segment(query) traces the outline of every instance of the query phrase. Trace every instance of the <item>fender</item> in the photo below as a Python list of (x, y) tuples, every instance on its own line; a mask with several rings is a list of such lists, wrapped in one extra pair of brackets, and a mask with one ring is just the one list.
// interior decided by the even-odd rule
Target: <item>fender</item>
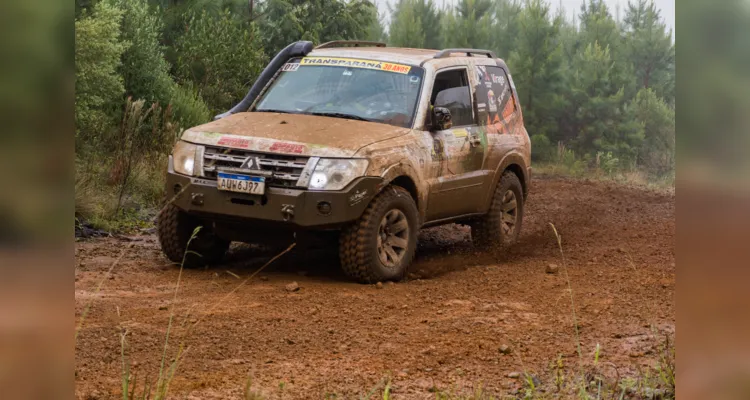
[[(424, 216), (426, 212), (428, 190), (420, 185), (423, 180), (419, 178), (420, 175), (407, 159), (403, 159), (383, 169), (385, 170), (380, 175), (383, 180), (382, 187), (378, 188), (378, 192), (390, 184), (395, 180), (401, 177), (408, 177), (414, 184), (414, 193), (411, 194), (416, 198), (420, 221), (424, 221)], [(411, 193), (411, 188), (408, 188)]]
[(519, 166), (521, 171), (521, 176), (519, 176), (523, 187), (524, 199), (525, 199), (528, 193), (529, 178), (527, 165), (521, 153), (516, 150), (514, 150), (505, 155), (492, 175), (492, 179), (490, 188), (487, 192), (487, 196), (484, 201), (482, 211), (485, 212), (489, 209), (496, 188), (503, 173), (508, 166), (515, 164)]

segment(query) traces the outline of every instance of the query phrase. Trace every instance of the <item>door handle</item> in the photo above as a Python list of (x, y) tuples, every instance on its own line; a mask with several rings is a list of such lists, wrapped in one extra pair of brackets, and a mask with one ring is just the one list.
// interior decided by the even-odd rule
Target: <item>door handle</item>
[(478, 136), (474, 135), (470, 137), (470, 144), (473, 146), (477, 146), (481, 144), (481, 138)]

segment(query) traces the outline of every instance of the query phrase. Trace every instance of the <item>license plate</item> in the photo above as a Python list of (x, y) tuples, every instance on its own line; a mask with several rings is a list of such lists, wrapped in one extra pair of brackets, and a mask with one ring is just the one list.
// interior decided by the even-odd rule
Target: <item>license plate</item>
[(264, 194), (265, 188), (265, 177), (259, 177), (235, 174), (220, 172), (217, 175), (217, 188), (221, 190), (260, 195)]

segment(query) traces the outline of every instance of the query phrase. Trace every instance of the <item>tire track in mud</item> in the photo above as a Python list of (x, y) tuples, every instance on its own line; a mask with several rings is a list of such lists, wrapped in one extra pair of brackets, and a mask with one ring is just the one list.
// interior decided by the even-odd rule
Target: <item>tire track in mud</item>
[[(560, 233), (576, 305), (584, 363), (590, 362), (597, 342), (601, 347), (600, 361), (614, 363), (621, 375), (634, 374), (639, 366), (654, 364), (661, 334), (674, 335), (675, 311), (674, 195), (598, 182), (545, 178), (535, 180), (527, 204), (521, 240), (505, 254), (476, 253), (471, 246), (468, 226), (449, 225), (423, 231), (409, 281), (376, 287), (348, 282), (329, 255), (300, 254), (285, 256), (206, 315), (211, 306), (273, 255), (252, 246), (234, 246), (226, 264), (207, 269), (184, 271), (178, 296), (170, 353), (181, 343), (189, 347), (169, 391), (177, 397), (210, 398), (241, 397), (249, 377), (254, 390), (273, 398), (279, 395), (279, 382), (284, 382), (283, 397), (292, 399), (321, 398), (327, 393), (337, 393), (345, 398), (360, 396), (390, 375), (395, 398), (434, 398), (431, 387), (469, 389), (481, 384), (487, 394), (506, 394), (519, 386), (518, 380), (506, 378), (508, 372), (526, 369), (543, 378), (550, 374), (549, 364), (562, 355), (568, 368), (576, 369), (577, 356), (568, 289), (562, 274), (545, 274), (547, 264), (561, 264), (557, 244), (548, 223), (554, 223)], [(161, 255), (155, 236), (145, 234), (130, 242), (109, 238), (76, 243), (76, 319), (91, 300), (93, 304), (76, 343), (76, 392), (79, 397), (120, 398), (120, 332), (128, 331), (126, 351), (139, 380), (156, 377), (169, 315), (169, 306), (178, 273)], [(122, 248), (132, 246), (98, 295), (93, 292)], [(288, 293), (284, 286), (295, 280), (302, 289)], [(203, 321), (188, 335), (188, 327), (203, 316)], [(503, 344), (512, 348), (509, 355), (498, 351)]]

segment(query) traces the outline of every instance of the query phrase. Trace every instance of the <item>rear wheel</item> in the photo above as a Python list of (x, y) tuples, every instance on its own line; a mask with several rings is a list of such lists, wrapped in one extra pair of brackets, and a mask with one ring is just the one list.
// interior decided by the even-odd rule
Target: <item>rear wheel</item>
[(502, 176), (496, 188), (490, 208), (487, 214), (474, 221), (471, 225), (472, 240), (476, 246), (483, 249), (500, 248), (506, 248), (516, 242), (521, 230), (524, 203), (522, 186), (517, 176), (512, 172), (506, 171)]
[[(179, 264), (184, 260), (184, 268), (194, 268), (217, 263), (222, 259), (229, 246), (230, 242), (217, 237), (202, 221), (188, 214), (172, 204), (167, 204), (158, 216), (157, 231), (162, 250), (169, 260)], [(198, 226), (202, 226), (196, 236), (191, 240), (194, 231)]]
[(374, 198), (359, 220), (342, 230), (340, 240), (340, 258), (343, 271), (350, 277), (362, 283), (369, 283), (390, 280), (396, 281), (402, 279), (415, 254), (418, 228), (418, 213), (415, 203), (408, 191), (396, 186), (389, 186)]

